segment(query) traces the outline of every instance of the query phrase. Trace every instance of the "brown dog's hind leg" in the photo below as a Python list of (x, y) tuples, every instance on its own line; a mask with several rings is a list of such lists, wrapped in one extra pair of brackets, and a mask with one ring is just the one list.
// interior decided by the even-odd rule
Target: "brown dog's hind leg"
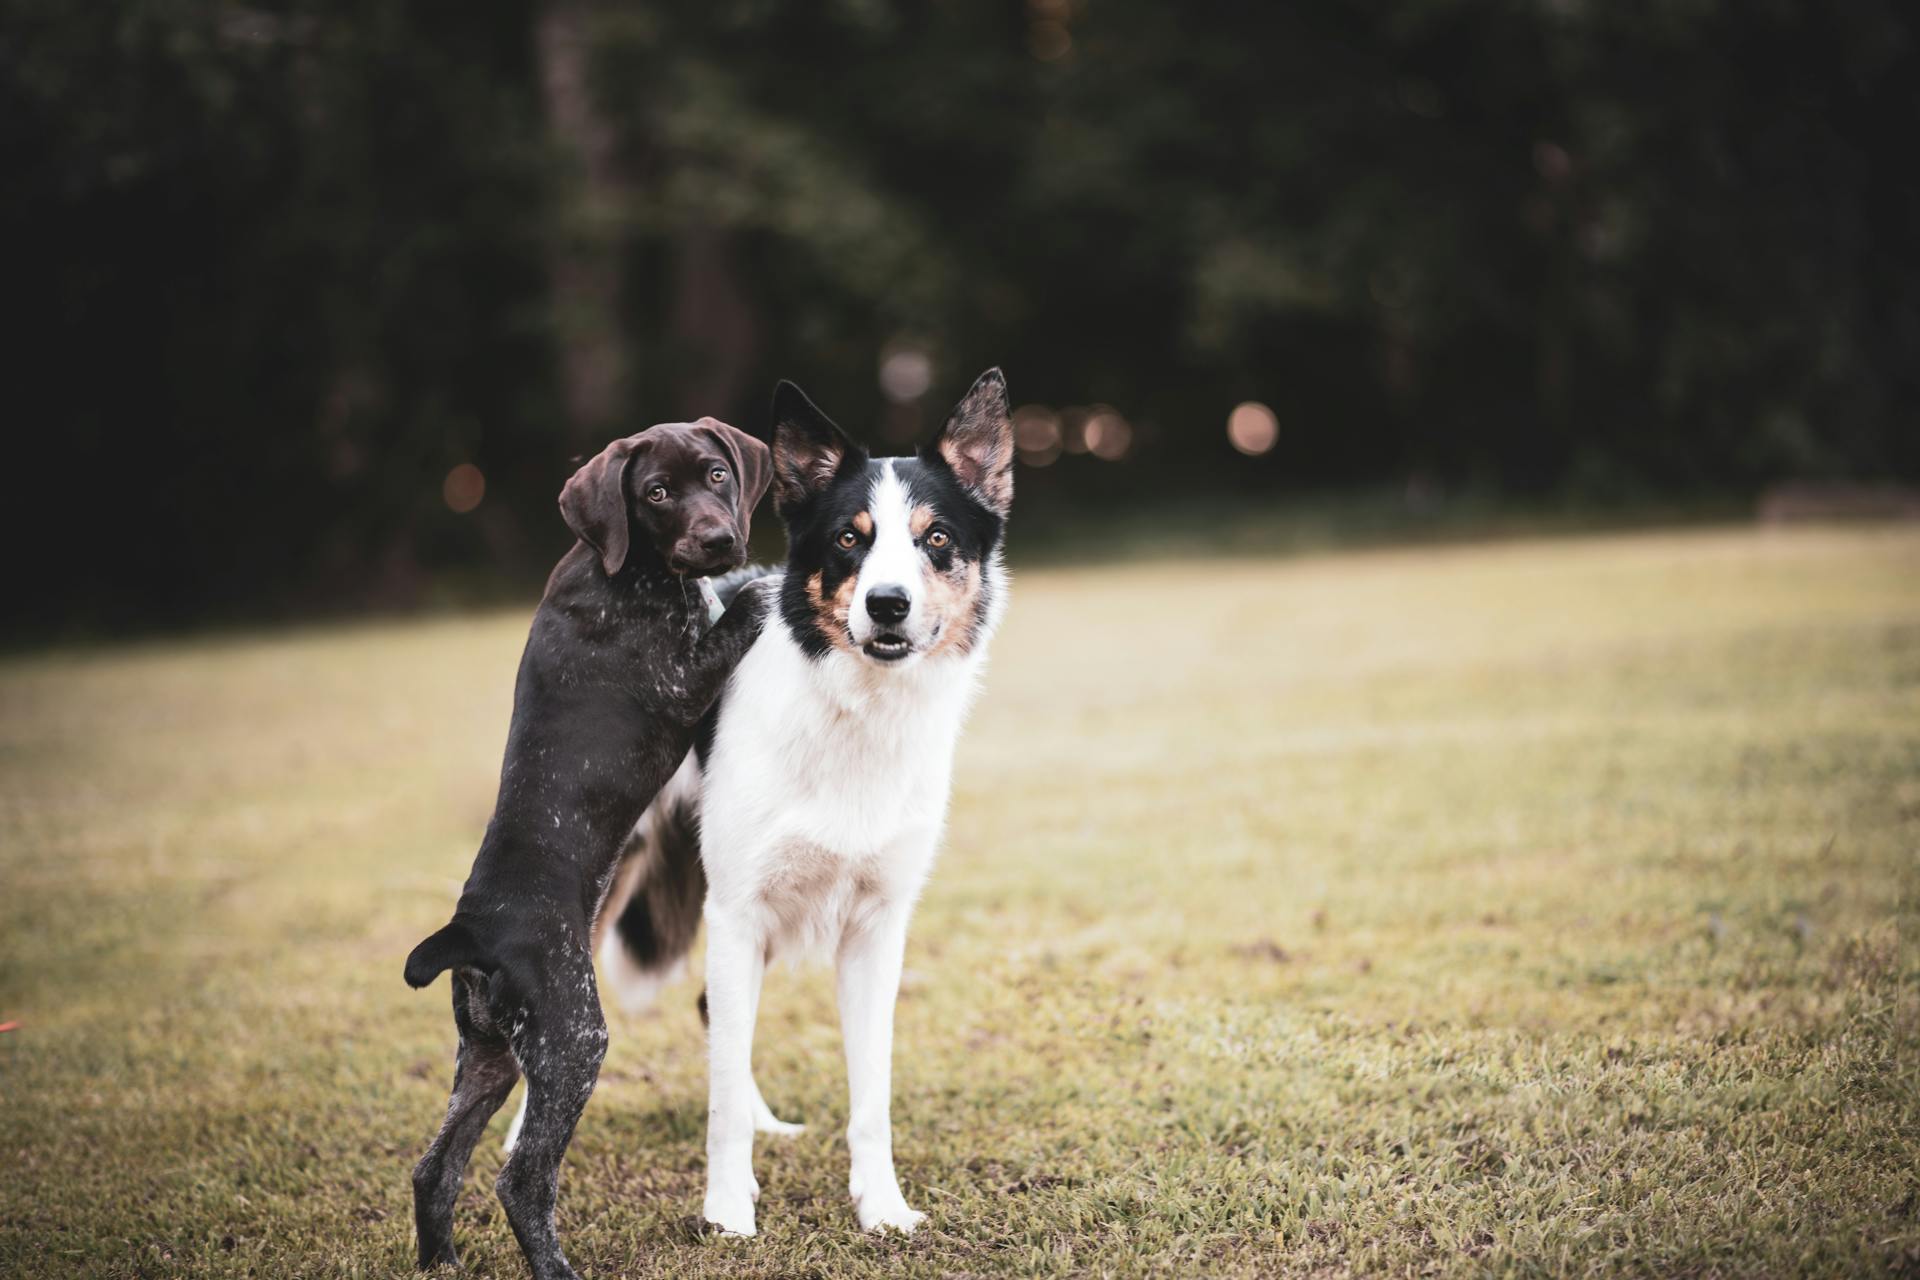
[(453, 1085), (443, 1126), (413, 1171), (413, 1180), (419, 1267), (426, 1269), (442, 1263), (458, 1265), (458, 1257), (452, 1241), (452, 1211), (470, 1156), (492, 1116), (504, 1102), (520, 1075), (506, 1040), (490, 1027), (470, 1017), (473, 982), (457, 970), (453, 980), (453, 995), (460, 1040)]
[(578, 1280), (559, 1247), (555, 1217), (559, 1169), (580, 1115), (593, 1090), (609, 1041), (588, 955), (582, 950), (557, 957), (539, 1000), (514, 1027), (511, 1044), (527, 1081), (527, 1110), (518, 1140), (495, 1185), (511, 1226), (527, 1258), (535, 1280)]

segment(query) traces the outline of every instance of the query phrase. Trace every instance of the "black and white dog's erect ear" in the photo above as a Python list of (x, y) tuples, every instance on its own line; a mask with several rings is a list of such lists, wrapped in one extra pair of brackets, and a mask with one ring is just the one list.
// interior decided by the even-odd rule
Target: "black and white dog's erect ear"
[(783, 380), (776, 387), (773, 403), (772, 450), (776, 507), (784, 517), (827, 487), (848, 461), (864, 464), (867, 455), (794, 384)]
[(644, 432), (614, 441), (584, 465), (566, 482), (559, 499), (559, 509), (570, 530), (599, 553), (605, 573), (610, 577), (618, 574), (628, 555), (630, 536), (630, 518), (625, 480), (632, 458), (643, 442)]
[(1004, 375), (997, 366), (982, 374), (952, 411), (942, 429), (923, 454), (931, 453), (950, 468), (963, 487), (985, 507), (1004, 518), (1010, 509), (1013, 492), (1014, 436)]

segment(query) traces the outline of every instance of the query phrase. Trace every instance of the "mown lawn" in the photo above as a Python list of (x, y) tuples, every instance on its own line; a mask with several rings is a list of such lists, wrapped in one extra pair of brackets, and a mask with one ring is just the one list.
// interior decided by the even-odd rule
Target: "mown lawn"
[[(1216, 564), (1201, 561), (1024, 574), (960, 762), (949, 847), (917, 922), (899, 1021), (895, 1129), (904, 1186), (931, 1223), (910, 1242), (859, 1235), (845, 1196), (843, 1069), (825, 974), (776, 972), (763, 1008), (757, 1063), (771, 1101), (811, 1131), (759, 1147), (761, 1237), (748, 1243), (700, 1236), (704, 1053), (689, 981), (652, 1017), (612, 1016), (614, 1045), (561, 1182), (562, 1236), (587, 1276), (1424, 1274), (1475, 1272), (1812, 1275), (1920, 1270), (1920, 530), (1911, 527), (1633, 536)], [(22, 1025), (0, 1036), (0, 1276), (404, 1276), (411, 1264), (407, 1169), (439, 1119), (452, 1057), (445, 985), (411, 994), (399, 979), (408, 946), (444, 920), (490, 806), (525, 611), (479, 617), (25, 656), (0, 663), (0, 1017)], [(488, 1142), (463, 1197), (458, 1237), (475, 1276), (526, 1274), (490, 1188), (501, 1154)]]

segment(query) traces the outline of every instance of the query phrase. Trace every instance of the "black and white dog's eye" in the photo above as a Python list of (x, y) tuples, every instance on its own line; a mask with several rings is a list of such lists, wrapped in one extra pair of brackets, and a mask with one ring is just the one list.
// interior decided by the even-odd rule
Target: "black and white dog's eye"
[(657, 503), (664, 501), (667, 496), (667, 490), (663, 485), (655, 484), (648, 487), (645, 494), (649, 501)]
[(852, 550), (857, 546), (858, 538), (852, 529), (844, 529), (836, 536), (836, 542), (839, 547), (845, 550)]
[(728, 477), (728, 471), (723, 467), (716, 466), (710, 472), (710, 478), (713, 483), (718, 484), (723, 483)]
[(936, 549), (942, 549), (948, 546), (952, 540), (950, 534), (942, 528), (935, 527), (926, 535), (926, 544), (930, 547)]

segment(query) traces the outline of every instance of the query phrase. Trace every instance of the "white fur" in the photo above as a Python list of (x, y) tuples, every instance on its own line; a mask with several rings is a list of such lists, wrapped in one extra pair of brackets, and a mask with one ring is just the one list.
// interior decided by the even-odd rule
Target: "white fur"
[(878, 628), (865, 607), (869, 592), (878, 587), (897, 587), (906, 589), (911, 603), (907, 621), (898, 628), (918, 645), (926, 641), (929, 628), (924, 602), (926, 597), (921, 580), (926, 563), (910, 529), (910, 514), (914, 499), (890, 462), (884, 464), (870, 491), (868, 510), (874, 517), (874, 538), (858, 575), (849, 627), (855, 645), (865, 645)]
[[(758, 1093), (751, 1072), (752, 1035), (764, 967), (769, 956), (800, 949), (834, 955), (849, 1081), (850, 1190), (862, 1228), (912, 1230), (923, 1216), (908, 1207), (898, 1185), (891, 1150), (890, 1083), (892, 1024), (909, 917), (932, 866), (945, 821), (956, 741), (985, 665), (985, 646), (1005, 600), (1005, 575), (996, 560), (982, 567), (991, 593), (990, 614), (968, 653), (919, 654), (888, 665), (837, 648), (817, 660), (804, 654), (783, 619), (775, 615), (734, 673), (704, 776), (702, 857), (706, 863), (710, 1085), (706, 1218), (728, 1232), (751, 1236), (758, 1188), (750, 1162)], [(911, 498), (888, 465), (874, 487), (875, 543), (863, 567), (858, 596), (882, 582), (909, 587), (915, 615), (924, 614), (923, 560), (906, 527)], [(922, 636), (937, 620), (922, 619), (908, 633)]]

